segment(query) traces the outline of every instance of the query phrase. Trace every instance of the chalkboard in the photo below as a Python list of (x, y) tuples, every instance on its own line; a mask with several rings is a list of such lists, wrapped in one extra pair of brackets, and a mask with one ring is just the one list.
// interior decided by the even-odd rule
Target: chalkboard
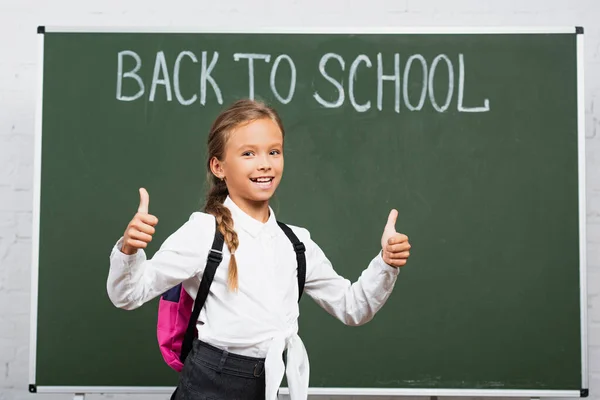
[(104, 392), (168, 392), (177, 384), (177, 376), (162, 360), (156, 340), (157, 300), (131, 312), (114, 308), (106, 294), (109, 253), (138, 206), (138, 187), (146, 187), (151, 195), (151, 210), (161, 221), (148, 255), (203, 205), (205, 189), (205, 145), (209, 126), (220, 111), (239, 98), (252, 97), (266, 101), (280, 111), (286, 130), (286, 173), (272, 204), (279, 220), (308, 228), (340, 274), (354, 281), (378, 251), (381, 232), (391, 207), (399, 209), (398, 229), (409, 235), (412, 246), (410, 264), (401, 271), (392, 298), (371, 322), (361, 327), (346, 327), (305, 297), (301, 303), (300, 333), (311, 359), (311, 394), (391, 394), (579, 396), (587, 389), (585, 322), (585, 248), (581, 50), (582, 32), (575, 29), (503, 31), (461, 30), (434, 31), (246, 32), (110, 31), (41, 29), (43, 66), (36, 148), (32, 306), (31, 391)]

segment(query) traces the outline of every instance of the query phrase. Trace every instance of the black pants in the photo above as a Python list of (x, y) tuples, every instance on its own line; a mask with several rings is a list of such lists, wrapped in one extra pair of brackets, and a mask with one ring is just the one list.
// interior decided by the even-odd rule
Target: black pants
[(265, 386), (264, 359), (244, 356), (227, 352), (195, 339), (192, 350), (186, 359), (180, 378), (178, 386), (171, 399), (176, 400), (265, 400)]

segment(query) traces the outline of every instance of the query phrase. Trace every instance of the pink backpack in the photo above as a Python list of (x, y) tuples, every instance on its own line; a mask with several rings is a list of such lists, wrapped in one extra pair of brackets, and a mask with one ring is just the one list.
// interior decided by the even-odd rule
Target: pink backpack
[[(224, 243), (223, 236), (217, 227), (214, 238), (195, 302), (185, 290), (181, 283), (164, 293), (159, 300), (157, 331), (157, 337), (161, 353), (166, 363), (177, 372), (181, 372), (183, 364), (193, 345), (193, 340), (198, 337), (196, 325), (200, 312), (205, 302), (216, 271), (222, 260), (222, 251)], [(305, 246), (288, 226), (278, 221), (279, 225), (291, 242), (296, 253), (298, 273), (299, 302), (303, 292), (306, 272)]]

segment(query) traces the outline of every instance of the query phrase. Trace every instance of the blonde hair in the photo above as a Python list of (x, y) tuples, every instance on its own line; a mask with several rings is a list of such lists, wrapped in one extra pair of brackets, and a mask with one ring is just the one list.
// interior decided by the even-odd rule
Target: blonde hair
[(261, 119), (270, 119), (276, 123), (284, 136), (284, 129), (280, 117), (274, 109), (259, 101), (247, 99), (243, 99), (235, 102), (221, 113), (212, 124), (208, 138), (207, 179), (209, 187), (207, 193), (204, 212), (214, 215), (218, 224), (218, 229), (223, 235), (228, 248), (231, 254), (228, 273), (228, 289), (236, 292), (238, 288), (238, 273), (235, 252), (239, 245), (239, 239), (234, 227), (231, 212), (223, 203), (229, 193), (226, 182), (218, 178), (213, 174), (210, 165), (214, 156), (221, 162), (224, 158), (226, 145), (232, 131), (239, 126)]

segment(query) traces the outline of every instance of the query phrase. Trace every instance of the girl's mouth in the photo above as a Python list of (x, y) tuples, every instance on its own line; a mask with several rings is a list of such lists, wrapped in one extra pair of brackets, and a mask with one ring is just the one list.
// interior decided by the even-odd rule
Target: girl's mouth
[(260, 177), (256, 178), (250, 178), (250, 180), (256, 184), (256, 185), (262, 189), (267, 189), (271, 187), (274, 179), (274, 177)]

